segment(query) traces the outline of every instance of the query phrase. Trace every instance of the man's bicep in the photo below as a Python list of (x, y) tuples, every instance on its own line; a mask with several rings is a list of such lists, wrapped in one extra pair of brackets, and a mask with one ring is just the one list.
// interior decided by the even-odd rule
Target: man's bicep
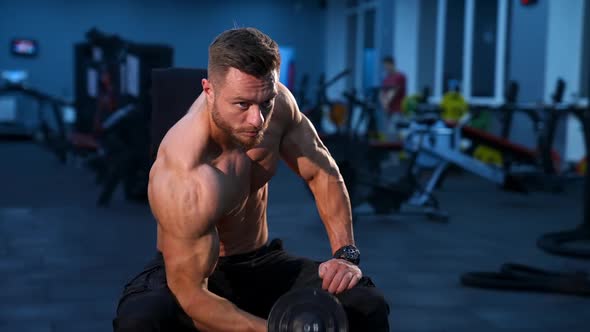
[(218, 258), (219, 246), (219, 241), (217, 232), (215, 227), (211, 226), (210, 228), (201, 233), (194, 233), (189, 236), (178, 236), (178, 234), (165, 231), (159, 232), (159, 241), (164, 258), (168, 284), (177, 297), (182, 295), (182, 293), (189, 294), (196, 289), (190, 289), (194, 286), (206, 289), (206, 280), (214, 270)]

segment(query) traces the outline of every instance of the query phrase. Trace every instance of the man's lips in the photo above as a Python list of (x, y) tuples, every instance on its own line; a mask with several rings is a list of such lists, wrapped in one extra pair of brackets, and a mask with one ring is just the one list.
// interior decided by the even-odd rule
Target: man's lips
[(253, 137), (257, 136), (259, 133), (259, 131), (245, 131), (241, 133), (246, 136)]

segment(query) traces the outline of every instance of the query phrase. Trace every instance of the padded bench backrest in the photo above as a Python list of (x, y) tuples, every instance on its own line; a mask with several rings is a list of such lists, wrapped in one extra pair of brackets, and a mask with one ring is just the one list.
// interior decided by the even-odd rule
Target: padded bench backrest
[(207, 69), (176, 68), (167, 68), (165, 69), (156, 69), (152, 70), (152, 104), (151, 127), (151, 154), (152, 162), (154, 161), (159, 147), (162, 140), (170, 128), (184, 116), (192, 104), (202, 91), (201, 79), (207, 77)]

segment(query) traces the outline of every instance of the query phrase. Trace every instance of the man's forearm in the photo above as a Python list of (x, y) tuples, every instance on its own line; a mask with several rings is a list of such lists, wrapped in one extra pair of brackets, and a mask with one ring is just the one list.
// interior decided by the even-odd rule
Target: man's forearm
[(352, 215), (349, 195), (344, 182), (338, 171), (334, 169), (330, 172), (322, 170), (319, 174), (309, 181), (309, 185), (314, 195), (319, 213), (327, 232), (333, 252), (345, 245), (354, 244), (354, 238), (352, 226)]
[(250, 314), (238, 308), (235, 304), (204, 289), (197, 289), (189, 292), (183, 292), (184, 296), (177, 296), (178, 301), (185, 312), (193, 321), (197, 329), (204, 331), (209, 331), (213, 332), (220, 331), (253, 331), (257, 332), (266, 331), (266, 321), (260, 318)]
[(391, 88), (386, 91), (382, 91), (380, 95), (380, 100), (382, 104), (383, 108), (389, 108), (389, 105), (395, 96), (397, 92), (397, 89), (393, 88)]

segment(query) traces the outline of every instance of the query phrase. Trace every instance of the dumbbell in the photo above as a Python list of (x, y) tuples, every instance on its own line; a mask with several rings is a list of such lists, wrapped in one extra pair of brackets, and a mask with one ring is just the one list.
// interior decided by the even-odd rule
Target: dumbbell
[(303, 288), (291, 291), (281, 296), (273, 306), (270, 312), (267, 322), (268, 332), (348, 332), (348, 322), (347, 317), (342, 305), (336, 297), (321, 289)]

